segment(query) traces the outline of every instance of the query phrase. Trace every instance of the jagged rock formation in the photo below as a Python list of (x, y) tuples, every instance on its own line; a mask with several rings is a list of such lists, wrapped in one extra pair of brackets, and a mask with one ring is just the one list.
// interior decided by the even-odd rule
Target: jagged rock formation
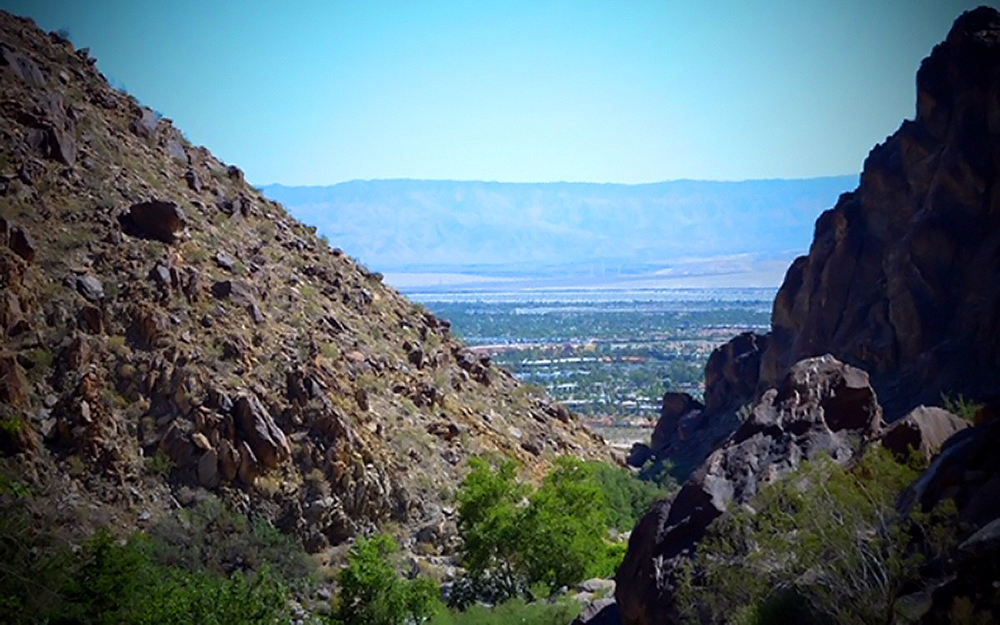
[(650, 466), (654, 473), (659, 471), (664, 461), (670, 463), (672, 475), (684, 480), (740, 425), (739, 411), (752, 401), (757, 393), (761, 356), (767, 344), (767, 337), (746, 331), (713, 350), (705, 366), (705, 404), (698, 402), (686, 393), (666, 393), (663, 399), (660, 415), (648, 445), (636, 442), (627, 459), (628, 464), (635, 467)]
[(926, 624), (953, 623), (963, 615), (968, 622), (995, 622), (1000, 614), (1000, 596), (995, 585), (999, 575), (1000, 537), (1000, 456), (996, 451), (1000, 442), (1000, 419), (996, 419), (998, 405), (995, 401), (986, 405), (977, 420), (984, 421), (975, 427), (963, 429), (947, 440), (938, 455), (921, 477), (901, 495), (899, 506), (904, 512), (917, 508), (928, 511), (947, 499), (956, 507), (960, 543), (957, 548), (931, 564), (937, 574), (922, 591), (924, 610), (920, 622)]
[(868, 154), (857, 191), (843, 195), (835, 207), (819, 217), (810, 253), (792, 263), (775, 301), (769, 343), (761, 365), (761, 386), (774, 385), (797, 360), (827, 352), (870, 373), (890, 419), (900, 416), (917, 404), (939, 402), (941, 392), (981, 395), (996, 392), (1000, 374), (1000, 207), (1000, 101), (997, 94), (1000, 81), (1000, 21), (995, 10), (983, 7), (960, 16), (947, 37), (923, 62), (917, 74), (916, 117)]
[(839, 362), (827, 355), (797, 363), (776, 390), (770, 389), (726, 443), (710, 455), (673, 499), (660, 501), (638, 523), (631, 535), (627, 554), (616, 575), (616, 598), (625, 624), (650, 625), (669, 622), (672, 608), (673, 576), (676, 566), (690, 552), (712, 521), (724, 513), (729, 505), (749, 502), (762, 484), (769, 483), (799, 467), (802, 461), (824, 453), (842, 464), (852, 459), (865, 441), (873, 439), (882, 428), (881, 411), (865, 372)]
[(449, 333), (449, 325), (382, 284), (380, 278), (322, 240), (245, 182), (241, 171), (188, 142), (172, 124), (108, 85), (87, 53), (54, 34), (45, 35), (30, 22), (0, 12), (0, 331), (0, 445), (2, 469), (54, 501), (54, 509), (102, 510), (103, 521), (127, 530), (191, 498), (192, 489), (213, 489), (241, 509), (269, 516), (315, 552), (390, 519), (441, 542), (423, 551), (441, 549), (448, 536), (418, 529), (446, 521), (445, 502), (458, 483), (469, 455), (495, 451), (520, 459), (537, 475), (557, 453), (609, 458), (607, 448), (566, 410), (528, 392), (507, 373), (469, 351)]
[[(859, 186), (818, 219), (810, 253), (794, 261), (774, 302), (771, 333), (762, 339), (741, 337), (717, 351), (719, 361), (742, 362), (748, 366), (706, 370), (706, 408), (700, 412), (700, 428), (683, 433), (687, 439), (726, 439), (704, 462), (673, 500), (660, 502), (637, 525), (617, 577), (616, 598), (625, 625), (649, 625), (673, 622), (673, 573), (679, 560), (690, 554), (707, 527), (732, 502), (746, 502), (758, 488), (821, 448), (840, 461), (847, 461), (865, 440), (880, 434), (882, 410), (891, 422), (908, 415), (884, 433), (884, 444), (900, 456), (911, 444), (928, 458), (944, 445), (939, 457), (904, 497), (901, 505), (930, 507), (945, 498), (954, 500), (967, 530), (955, 561), (937, 563), (947, 580), (928, 595), (922, 622), (949, 622), (957, 613), (976, 618), (998, 614), (994, 584), (997, 572), (1000, 465), (996, 462), (997, 424), (995, 406), (973, 429), (946, 412), (914, 406), (940, 403), (942, 394), (981, 398), (996, 396), (1000, 381), (1000, 57), (1000, 12), (983, 7), (959, 16), (947, 38), (923, 62), (917, 76), (917, 115), (868, 155)], [(727, 437), (721, 415), (732, 414), (733, 406), (756, 400), (748, 419)], [(665, 429), (678, 420), (671, 417), (661, 423)]]

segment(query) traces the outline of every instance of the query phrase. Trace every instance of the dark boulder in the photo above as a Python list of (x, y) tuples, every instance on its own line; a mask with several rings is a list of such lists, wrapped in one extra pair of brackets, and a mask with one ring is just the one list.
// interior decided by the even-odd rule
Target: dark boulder
[(151, 110), (147, 108), (142, 108), (138, 117), (131, 123), (130, 128), (137, 136), (144, 137), (148, 137), (153, 136), (156, 132), (159, 121), (158, 116)]
[(685, 440), (685, 428), (681, 426), (689, 424), (699, 416), (704, 406), (687, 393), (668, 392), (663, 395), (660, 417), (651, 436), (650, 448), (655, 452), (666, 448), (676, 441)]
[(99, 279), (92, 275), (85, 275), (77, 278), (75, 282), (78, 292), (85, 297), (88, 301), (98, 302), (105, 297), (103, 285)]
[(255, 458), (266, 468), (273, 469), (290, 456), (290, 448), (284, 433), (276, 424), (271, 416), (256, 397), (247, 393), (237, 398), (233, 409), (237, 430), (252, 451)]
[(767, 346), (767, 336), (758, 335), (752, 332), (746, 332), (735, 337), (725, 344), (713, 350), (706, 364), (705, 371), (705, 408), (712, 413), (718, 413), (739, 407), (754, 399), (758, 389), (761, 356)]
[(134, 204), (130, 207), (128, 215), (131, 219), (131, 223), (145, 237), (161, 241), (168, 244), (176, 242), (178, 233), (182, 231), (186, 225), (186, 217), (183, 211), (175, 202), (153, 200)]
[(46, 83), (45, 77), (35, 62), (26, 56), (4, 45), (0, 45), (0, 66), (7, 66), (16, 77), (34, 87), (44, 87)]
[(23, 228), (7, 221), (4, 217), (0, 216), (0, 241), (6, 242), (7, 246), (18, 256), (30, 263), (34, 261), (36, 254), (36, 247), (27, 231)]

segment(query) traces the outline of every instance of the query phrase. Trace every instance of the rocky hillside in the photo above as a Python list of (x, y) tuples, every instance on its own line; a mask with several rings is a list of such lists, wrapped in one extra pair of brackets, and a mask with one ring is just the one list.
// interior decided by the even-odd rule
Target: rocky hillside
[(265, 514), (315, 552), (390, 520), (429, 543), (430, 552), (446, 548), (446, 532), (417, 530), (447, 526), (447, 502), (472, 455), (495, 452), (514, 457), (538, 475), (557, 454), (610, 459), (606, 446), (561, 407), (535, 395), (451, 336), (448, 325), (381, 283), (381, 276), (365, 269), (246, 183), (238, 166), (224, 164), (129, 95), (111, 88), (87, 52), (55, 34), (44, 34), (29, 21), (0, 12), (0, 332), (0, 444), (3, 484), (26, 486), (68, 522), (103, 523), (130, 531), (179, 505), (187, 505), (213, 490), (239, 509)]
[[(706, 369), (705, 405), (683, 396), (668, 395), (651, 447), (633, 449), (633, 462), (644, 456), (678, 459), (692, 475), (675, 499), (658, 503), (637, 525), (618, 576), (616, 595), (622, 621), (628, 625), (680, 622), (676, 607), (677, 574), (713, 521), (735, 505), (749, 503), (760, 488), (795, 470), (805, 460), (824, 453), (840, 464), (850, 464), (866, 446), (878, 440), (902, 457), (909, 443), (934, 462), (900, 499), (897, 511), (930, 510), (946, 499), (955, 505), (959, 529), (955, 549), (922, 568), (926, 584), (907, 588), (914, 609), (904, 622), (953, 623), (963, 613), (968, 622), (995, 622), (1000, 613), (996, 588), (1000, 522), (997, 401), (1000, 375), (1000, 12), (984, 7), (961, 15), (945, 40), (924, 60), (917, 75), (917, 115), (868, 155), (857, 191), (842, 195), (835, 207), (819, 216), (811, 251), (792, 265), (774, 303), (771, 332), (766, 336), (743, 335), (716, 350)], [(945, 397), (981, 401), (975, 428), (942, 410), (915, 406), (940, 405)]]

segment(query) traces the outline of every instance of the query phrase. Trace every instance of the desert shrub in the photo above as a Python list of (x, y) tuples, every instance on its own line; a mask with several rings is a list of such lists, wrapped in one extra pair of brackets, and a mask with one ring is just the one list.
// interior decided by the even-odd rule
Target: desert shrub
[(238, 572), (228, 576), (216, 575), (203, 570), (193, 572), (160, 564), (153, 555), (152, 543), (140, 533), (121, 543), (103, 531), (87, 541), (81, 553), (79, 567), (63, 591), (63, 604), (56, 620), (84, 623), (255, 623), (277, 622), (284, 615), (287, 593), (283, 585), (272, 577), (266, 567), (253, 576)]
[(194, 572), (204, 570), (215, 574), (228, 575), (237, 571), (255, 571), (267, 566), (275, 576), (291, 587), (301, 587), (308, 582), (313, 571), (309, 559), (293, 538), (283, 534), (263, 518), (251, 517), (235, 512), (216, 497), (210, 496), (191, 507), (180, 511), (177, 516), (167, 517), (149, 529), (154, 556), (166, 564)]
[(62, 546), (52, 533), (38, 527), (34, 519), (23, 506), (19, 505), (21, 497), (12, 485), (16, 483), (13, 479), (4, 477), (5, 485), (0, 491), (0, 495), (6, 500), (0, 511), (0, 611), (4, 621), (14, 623), (42, 622), (52, 606), (58, 604), (61, 599), (59, 592), (68, 582), (73, 564), (73, 554)]
[(942, 522), (921, 514), (902, 520), (893, 508), (899, 492), (918, 475), (909, 465), (897, 464), (885, 449), (872, 447), (854, 467), (843, 468), (824, 456), (804, 463), (799, 470), (762, 489), (748, 506), (737, 507), (715, 521), (700, 543), (695, 558), (681, 570), (677, 599), (682, 612), (693, 621), (741, 623), (779, 623), (807, 613), (811, 622), (852, 623), (890, 623), (904, 584), (915, 576), (922, 557), (910, 547), (915, 529), (929, 535), (928, 525)]
[(288, 591), (265, 567), (255, 574), (216, 575), (203, 570), (194, 572), (162, 564), (156, 559), (152, 542), (140, 533), (119, 541), (104, 530), (85, 540), (80, 548), (75, 550), (34, 526), (26, 527), (30, 515), (14, 513), (5, 516), (0, 532), (0, 571), (0, 604), (5, 622), (16, 623), (148, 624), (157, 623), (273, 623), (285, 619)]
[(958, 416), (966, 421), (973, 422), (976, 416), (985, 404), (966, 399), (961, 393), (954, 397), (941, 393), (942, 407), (949, 412)]
[(396, 625), (425, 623), (431, 616), (439, 604), (437, 586), (429, 580), (420, 578), (412, 580), (403, 579), (396, 572), (389, 559), (398, 549), (393, 539), (387, 535), (379, 534), (370, 539), (359, 538), (348, 555), (346, 565), (337, 575), (339, 590), (330, 622), (339, 625)]

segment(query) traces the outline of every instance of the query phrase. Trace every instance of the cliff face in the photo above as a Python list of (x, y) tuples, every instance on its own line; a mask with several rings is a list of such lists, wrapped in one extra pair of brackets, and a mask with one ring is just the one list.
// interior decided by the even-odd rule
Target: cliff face
[[(674, 499), (660, 502), (637, 524), (617, 578), (616, 600), (625, 625), (651, 625), (679, 621), (673, 597), (677, 567), (692, 555), (710, 522), (816, 453), (827, 453), (837, 462), (849, 462), (865, 443), (881, 436), (883, 444), (900, 455), (913, 440), (928, 458), (954, 432), (940, 456), (903, 499), (928, 506), (950, 497), (968, 529), (954, 563), (938, 563), (952, 580), (931, 592), (921, 622), (948, 622), (954, 602), (965, 601), (977, 609), (994, 609), (999, 506), (996, 453), (997, 427), (995, 398), (979, 416), (985, 422), (975, 429), (942, 411), (917, 410), (900, 420), (915, 405), (941, 403), (941, 394), (989, 400), (1000, 387), (1000, 12), (981, 7), (958, 18), (945, 41), (924, 60), (917, 75), (917, 116), (871, 152), (864, 165), (860, 186), (819, 217), (809, 254), (794, 261), (774, 302), (771, 333), (765, 338), (746, 334), (717, 349), (706, 371), (705, 408), (679, 418), (666, 408), (657, 430), (663, 443), (653, 450), (669, 457), (684, 440), (725, 440), (706, 457)], [(736, 405), (752, 401), (742, 423), (728, 419)], [(882, 414), (896, 425), (886, 431)]]
[(607, 448), (564, 409), (528, 392), (508, 374), (466, 350), (441, 321), (381, 283), (381, 279), (323, 240), (245, 182), (241, 171), (188, 142), (172, 124), (109, 85), (86, 52), (24, 20), (0, 12), (0, 368), (0, 484), (24, 483), (68, 518), (90, 517), (129, 531), (210, 489), (243, 510), (252, 510), (297, 533), (309, 550), (317, 551), (390, 519), (411, 530), (447, 522), (445, 505), (471, 455), (494, 451), (518, 458), (539, 474), (557, 453), (609, 458)]
[(841, 197), (836, 206), (819, 217), (810, 251), (791, 266), (774, 303), (770, 340), (761, 365), (760, 389), (775, 385), (793, 363), (803, 358), (827, 353), (869, 372), (891, 420), (919, 403), (939, 403), (941, 392), (983, 396), (998, 391), (1000, 358), (1000, 140), (1000, 21), (994, 9), (981, 8), (959, 17), (945, 41), (936, 47), (918, 70), (916, 117), (871, 151), (865, 162), (859, 188)]

